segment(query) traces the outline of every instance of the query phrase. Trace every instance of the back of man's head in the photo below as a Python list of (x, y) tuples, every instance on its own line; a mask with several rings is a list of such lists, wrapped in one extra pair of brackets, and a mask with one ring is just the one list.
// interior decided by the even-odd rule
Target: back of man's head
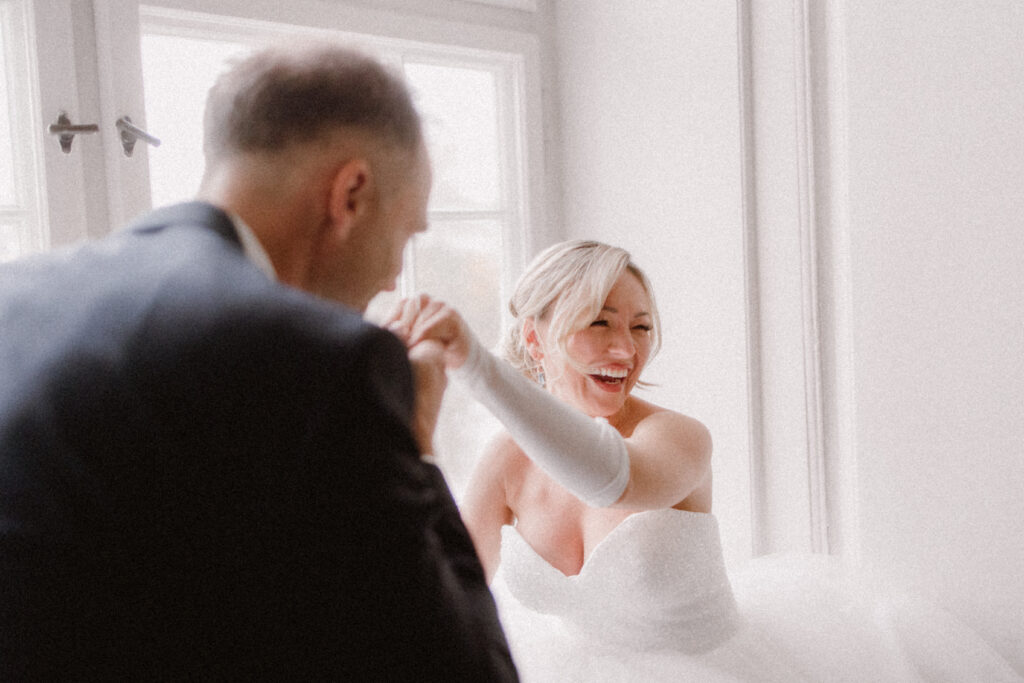
[(304, 144), (326, 138), (337, 130), (346, 129), (369, 135), (380, 143), (406, 150), (416, 150), (422, 142), (421, 124), (404, 81), (375, 59), (363, 53), (331, 43), (315, 42), (302, 46), (291, 45), (266, 48), (247, 57), (222, 74), (209, 92), (204, 121), (204, 152), (208, 166), (236, 154), (279, 152), (295, 144)]

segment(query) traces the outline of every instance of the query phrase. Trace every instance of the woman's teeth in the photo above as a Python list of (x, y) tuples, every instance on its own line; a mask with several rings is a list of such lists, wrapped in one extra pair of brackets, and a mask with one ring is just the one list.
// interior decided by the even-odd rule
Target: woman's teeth
[(589, 374), (597, 380), (603, 382), (611, 384), (617, 384), (622, 382), (629, 374), (629, 370), (624, 368), (597, 368), (592, 370)]
[(627, 377), (629, 373), (629, 370), (624, 368), (597, 368), (591, 370), (590, 374), (608, 378), (614, 378), (621, 379)]

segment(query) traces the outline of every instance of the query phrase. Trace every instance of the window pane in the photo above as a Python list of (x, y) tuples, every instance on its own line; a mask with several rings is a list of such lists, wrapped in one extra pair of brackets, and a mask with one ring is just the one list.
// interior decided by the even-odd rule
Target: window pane
[(499, 339), (502, 306), (500, 289), (502, 258), (502, 225), (497, 221), (474, 221), (432, 221), (428, 231), (416, 236), (413, 250), (414, 288), (447, 301), (460, 311), (485, 346), (492, 347)]
[(147, 128), (161, 139), (162, 145), (149, 153), (152, 198), (154, 207), (194, 198), (204, 169), (202, 150), (202, 124), (207, 92), (226, 65), (228, 59), (253, 49), (241, 43), (152, 34), (143, 34), (141, 41)]
[(13, 205), (17, 203), (17, 194), (15, 184), (13, 136), (10, 110), (13, 103), (10, 93), (9, 78), (10, 71), (7, 56), (10, 42), (6, 35), (9, 30), (3, 4), (0, 2), (0, 205)]
[[(413, 270), (416, 290), (429, 293), (450, 303), (460, 311), (483, 344), (493, 349), (501, 334), (500, 272), (502, 263), (502, 224), (497, 221), (434, 221), (426, 233), (416, 236), (413, 248)], [(457, 497), (461, 494), (477, 457), (488, 440), (499, 428), (498, 422), (455, 383), (449, 383), (434, 439), (437, 460)]]
[(406, 62), (404, 69), (419, 111), (423, 117), (435, 174), (430, 209), (441, 211), (498, 210), (502, 209), (498, 126), (497, 81), (494, 73), (487, 70)]

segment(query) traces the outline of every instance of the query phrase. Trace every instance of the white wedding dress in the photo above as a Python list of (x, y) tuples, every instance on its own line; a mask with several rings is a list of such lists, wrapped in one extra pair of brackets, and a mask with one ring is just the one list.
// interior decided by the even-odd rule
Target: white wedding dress
[(727, 574), (723, 561), (717, 521), (712, 515), (668, 509), (632, 514), (595, 547), (577, 576), (565, 576), (539, 556), (513, 526), (502, 527), (501, 565), (491, 585), (513, 654), (524, 683), (552, 682), (769, 681), (988, 681), (1024, 681), (973, 632), (940, 610), (908, 599), (880, 598), (846, 578), (830, 558), (815, 556), (755, 560), (743, 571)]

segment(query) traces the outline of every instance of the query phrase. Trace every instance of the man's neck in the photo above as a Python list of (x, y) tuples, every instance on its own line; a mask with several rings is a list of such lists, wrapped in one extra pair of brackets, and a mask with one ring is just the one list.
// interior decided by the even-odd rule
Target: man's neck
[(204, 179), (197, 198), (219, 207), (247, 228), (253, 241), (253, 251), (265, 255), (278, 281), (305, 290), (314, 236), (310, 227), (317, 225), (313, 212), (316, 206), (306, 192), (290, 192), (286, 181), (275, 186), (262, 181), (266, 172), (250, 172), (245, 166), (224, 164), (218, 172), (208, 173)]

